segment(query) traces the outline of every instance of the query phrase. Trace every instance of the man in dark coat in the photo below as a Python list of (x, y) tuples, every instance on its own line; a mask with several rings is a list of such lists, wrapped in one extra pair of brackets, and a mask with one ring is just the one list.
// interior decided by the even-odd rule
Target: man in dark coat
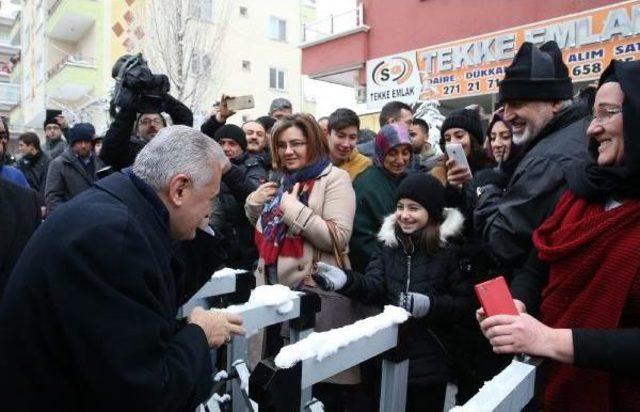
[(81, 192), (87, 189), (98, 179), (97, 173), (104, 165), (92, 150), (92, 140), (95, 135), (95, 128), (90, 123), (78, 123), (71, 128), (68, 139), (70, 147), (60, 156), (52, 160), (48, 172), (45, 193), (45, 201), (49, 214), (61, 204), (70, 200)]
[[(244, 201), (239, 202), (236, 198), (227, 184), (222, 181), (220, 193), (213, 203), (213, 210), (211, 215), (210, 224), (215, 232), (221, 234), (223, 238), (222, 242), (228, 257), (227, 265), (232, 268), (253, 270), (258, 258), (258, 252), (254, 242), (254, 228), (247, 219), (244, 208)], [(247, 141), (245, 133), (239, 126), (230, 124), (220, 127), (215, 134), (214, 138), (221, 146), (230, 162), (238, 168), (244, 175), (245, 184), (255, 189), (267, 180), (268, 173), (262, 157), (247, 152)]]
[(477, 199), (476, 209), (474, 213), (474, 225), (488, 243), (492, 252), (500, 263), (508, 267), (520, 267), (532, 249), (531, 234), (553, 210), (557, 201), (566, 188), (567, 167), (577, 162), (588, 159), (585, 134), (588, 124), (583, 111), (571, 105), (572, 84), (560, 50), (555, 42), (547, 42), (539, 48), (526, 41), (519, 50), (499, 87), (500, 99), (504, 104), (504, 118), (513, 125), (513, 144), (521, 147), (525, 154), (510, 180), (499, 172), (488, 170), (478, 173), (475, 180)]
[(18, 162), (17, 166), (23, 173), (28, 182), (30, 187), (39, 193), (41, 198), (41, 201), (44, 205), (44, 197), (47, 173), (50, 159), (41, 149), (39, 137), (34, 132), (26, 132), (19, 136), (18, 150), (24, 155)]
[[(120, 110), (115, 116), (105, 135), (100, 153), (101, 160), (115, 171), (132, 165), (136, 156), (145, 145), (163, 128), (167, 126), (166, 120), (159, 112), (153, 113), (139, 113), (129, 110)], [(174, 125), (180, 125), (193, 126), (193, 114), (190, 109), (177, 99), (168, 94), (164, 98), (165, 107)]]
[(60, 110), (46, 110), (46, 118), (43, 124), (43, 127), (45, 131), (45, 144), (43, 150), (52, 161), (63, 153), (67, 147), (67, 143), (63, 140), (63, 136), (68, 136), (69, 128), (65, 118)]
[(210, 275), (219, 262), (211, 262), (198, 273), (184, 271), (185, 263), (176, 249), (176, 243), (201, 242), (209, 235), (199, 230), (209, 213), (209, 202), (219, 189), (221, 168), (215, 143), (197, 131), (183, 126), (173, 126), (165, 129), (141, 151), (132, 168), (113, 174), (64, 205), (46, 220), (28, 243), (11, 276), (0, 309), (0, 394), (3, 411), (72, 410), (113, 411), (191, 411), (210, 395), (212, 382), (209, 350), (229, 340), (232, 333), (243, 333), (240, 317), (197, 309), (193, 311), (184, 326), (176, 320), (177, 309)]
[(0, 178), (0, 301), (10, 273), (27, 242), (41, 221), (41, 213), (36, 191), (22, 187)]

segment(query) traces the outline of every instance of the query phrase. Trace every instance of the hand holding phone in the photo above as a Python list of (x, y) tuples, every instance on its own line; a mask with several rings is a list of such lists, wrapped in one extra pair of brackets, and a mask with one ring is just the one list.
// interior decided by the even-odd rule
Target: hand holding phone
[(449, 143), (445, 145), (445, 149), (449, 158), (450, 159), (454, 160), (457, 166), (466, 168), (470, 171), (470, 167), (466, 155), (462, 146), (460, 143)]
[(479, 284), (475, 285), (475, 292), (487, 317), (501, 314), (518, 315), (519, 313), (512, 296), (508, 288), (505, 280), (503, 276), (500, 276)]
[(242, 96), (231, 97), (227, 98), (227, 106), (230, 110), (235, 111), (241, 110), (250, 109), (255, 107), (253, 95), (246, 95)]

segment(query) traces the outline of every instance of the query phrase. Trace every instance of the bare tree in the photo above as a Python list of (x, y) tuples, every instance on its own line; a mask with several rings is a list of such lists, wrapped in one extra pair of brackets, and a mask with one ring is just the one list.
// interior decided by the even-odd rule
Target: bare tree
[(215, 70), (228, 19), (228, 0), (149, 0), (147, 4), (146, 14), (145, 43), (144, 48), (146, 57), (153, 71), (166, 74), (171, 82), (171, 94), (195, 112), (212, 103), (204, 100), (208, 95), (214, 81)]

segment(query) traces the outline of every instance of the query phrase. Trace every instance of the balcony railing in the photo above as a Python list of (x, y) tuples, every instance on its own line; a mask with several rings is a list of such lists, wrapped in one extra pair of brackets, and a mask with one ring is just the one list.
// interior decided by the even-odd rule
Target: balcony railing
[(10, 83), (0, 83), (0, 104), (4, 104), (15, 105), (19, 102), (20, 98), (20, 90), (19, 85)]
[(71, 65), (87, 67), (95, 67), (95, 59), (91, 57), (84, 56), (79, 54), (73, 55), (66, 55), (56, 64), (52, 68), (48, 70), (47, 74), (47, 78), (49, 79), (59, 73), (62, 69), (68, 65)]
[(355, 8), (339, 14), (332, 14), (327, 18), (322, 19), (309, 23), (303, 24), (303, 43), (319, 41), (332, 36), (348, 32), (364, 25), (363, 18), (363, 8), (362, 3)]

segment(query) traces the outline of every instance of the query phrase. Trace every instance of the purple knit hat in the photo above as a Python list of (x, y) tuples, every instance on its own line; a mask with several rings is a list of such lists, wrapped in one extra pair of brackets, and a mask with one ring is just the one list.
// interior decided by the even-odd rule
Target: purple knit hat
[(375, 155), (374, 162), (377, 166), (382, 167), (384, 162), (384, 159), (389, 151), (399, 145), (407, 145), (411, 146), (411, 141), (406, 127), (397, 123), (393, 123), (383, 126), (376, 136), (374, 145), (375, 149)]

